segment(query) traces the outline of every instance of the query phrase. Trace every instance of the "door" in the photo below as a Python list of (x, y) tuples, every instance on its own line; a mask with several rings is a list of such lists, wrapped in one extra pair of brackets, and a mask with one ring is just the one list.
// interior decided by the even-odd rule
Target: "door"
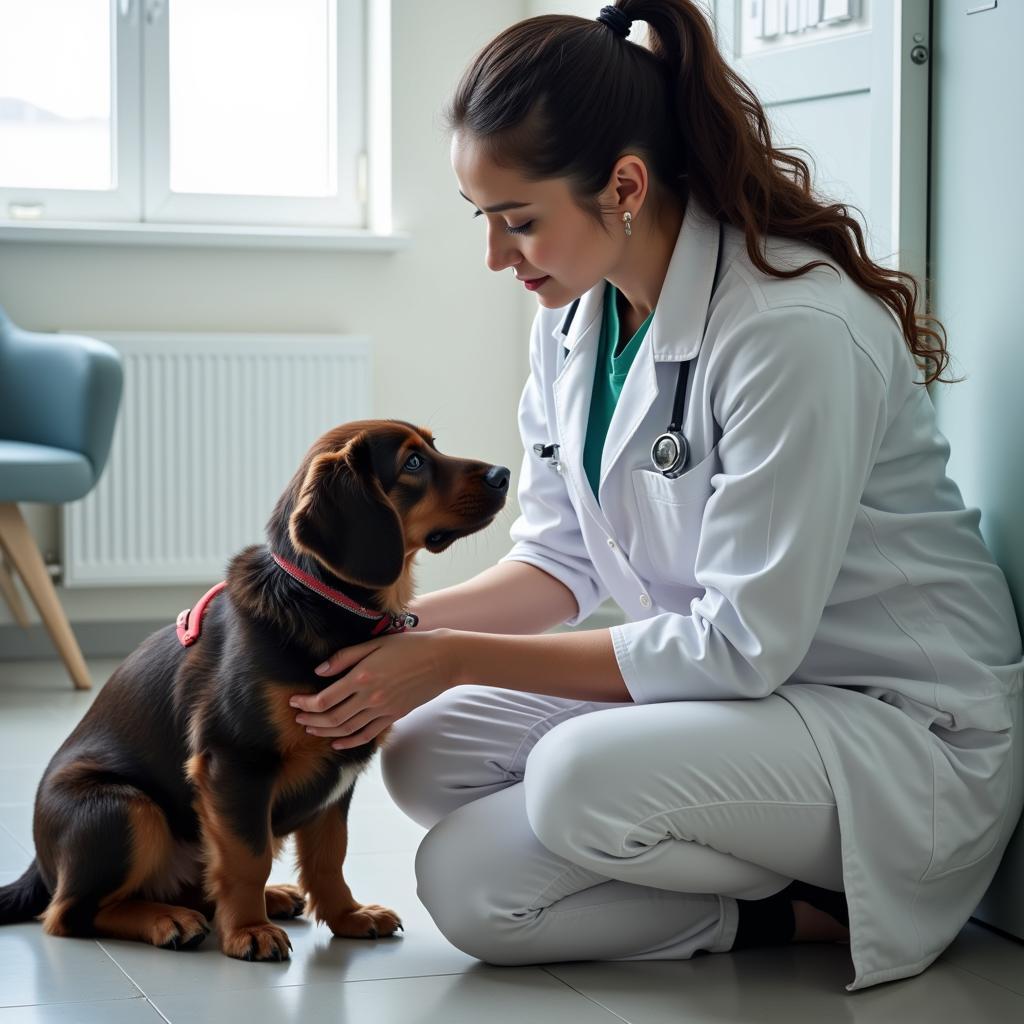
[(865, 228), (867, 254), (880, 265), (913, 273), (923, 287), (927, 253), (928, 131), (930, 47), (929, 0), (715, 0), (717, 42), (724, 56), (759, 97), (771, 123), (773, 144), (779, 149), (806, 148), (810, 154), (796, 152), (812, 169), (812, 188), (820, 197), (858, 207), (847, 211)]

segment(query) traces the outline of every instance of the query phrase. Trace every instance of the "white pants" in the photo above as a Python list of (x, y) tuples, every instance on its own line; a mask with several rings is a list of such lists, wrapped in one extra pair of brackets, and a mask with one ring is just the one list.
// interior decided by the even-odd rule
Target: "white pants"
[(651, 704), (582, 702), (484, 686), (459, 686), (397, 721), (382, 752), (383, 778), (392, 797), (407, 815), (428, 829), (414, 861), (420, 899), (446, 938), (466, 953), (493, 964), (511, 965), (580, 960), (687, 959), (699, 951), (720, 952), (733, 948), (738, 919), (736, 899), (759, 900), (778, 892), (796, 878), (834, 891), (843, 889), (839, 826), (834, 796), (815, 744), (796, 710), (778, 694), (759, 700), (691, 701)]

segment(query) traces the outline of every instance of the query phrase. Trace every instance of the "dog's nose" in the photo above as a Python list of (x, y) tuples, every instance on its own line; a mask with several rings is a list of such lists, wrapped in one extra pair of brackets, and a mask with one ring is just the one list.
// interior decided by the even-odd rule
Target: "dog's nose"
[(501, 466), (492, 466), (487, 472), (484, 477), (485, 482), (490, 486), (502, 492), (507, 491), (510, 477), (510, 472), (508, 468)]

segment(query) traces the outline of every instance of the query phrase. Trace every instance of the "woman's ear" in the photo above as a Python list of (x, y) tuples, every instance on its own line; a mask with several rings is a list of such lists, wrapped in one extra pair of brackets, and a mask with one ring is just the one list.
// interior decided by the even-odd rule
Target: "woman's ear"
[(337, 577), (360, 586), (377, 589), (393, 584), (401, 574), (405, 558), (403, 530), (397, 513), (383, 491), (373, 469), (369, 445), (365, 434), (359, 434), (338, 451), (321, 453), (313, 458), (307, 470), (289, 521), (289, 536), (296, 550), (312, 555)]
[(617, 205), (621, 203), (629, 205), (635, 217), (640, 212), (648, 192), (648, 169), (642, 158), (631, 153), (620, 157), (613, 168), (606, 187), (613, 203)]

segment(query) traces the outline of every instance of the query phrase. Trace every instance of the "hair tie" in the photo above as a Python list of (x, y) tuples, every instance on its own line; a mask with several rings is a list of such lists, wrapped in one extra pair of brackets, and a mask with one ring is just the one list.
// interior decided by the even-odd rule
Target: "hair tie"
[(609, 5), (602, 8), (600, 13), (596, 19), (606, 25), (618, 36), (623, 38), (628, 35), (633, 20), (618, 7)]

